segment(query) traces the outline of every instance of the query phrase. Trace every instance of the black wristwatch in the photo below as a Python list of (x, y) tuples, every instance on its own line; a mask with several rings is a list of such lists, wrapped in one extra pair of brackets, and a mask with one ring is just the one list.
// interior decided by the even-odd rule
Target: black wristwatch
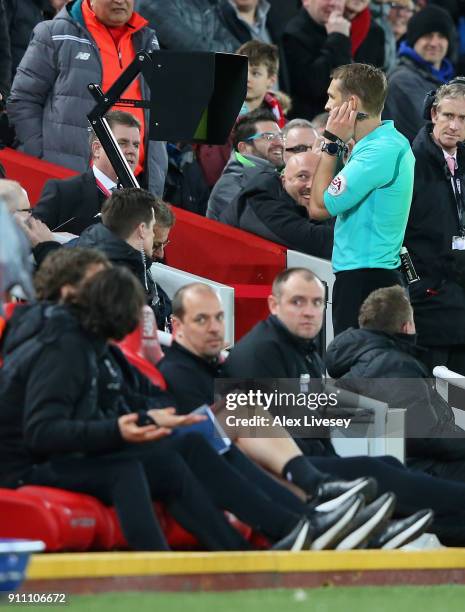
[(321, 152), (325, 152), (331, 156), (337, 156), (343, 153), (344, 149), (344, 147), (334, 142), (327, 143), (323, 142), (321, 146)]
[(345, 147), (346, 143), (341, 139), (331, 132), (327, 131), (326, 129), (323, 133), (323, 137), (328, 140), (339, 145), (341, 147)]

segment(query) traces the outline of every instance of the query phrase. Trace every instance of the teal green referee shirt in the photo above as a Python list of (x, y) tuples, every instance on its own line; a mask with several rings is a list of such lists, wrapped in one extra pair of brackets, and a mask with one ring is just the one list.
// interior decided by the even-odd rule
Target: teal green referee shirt
[(380, 126), (356, 143), (346, 165), (334, 178), (324, 194), (324, 204), (331, 216), (337, 216), (335, 227), (332, 263), (334, 272), (364, 268), (396, 269), (400, 264), (399, 255), (403, 240), (411, 203), (413, 188), (415, 159), (407, 139), (395, 129), (393, 121), (383, 121)]

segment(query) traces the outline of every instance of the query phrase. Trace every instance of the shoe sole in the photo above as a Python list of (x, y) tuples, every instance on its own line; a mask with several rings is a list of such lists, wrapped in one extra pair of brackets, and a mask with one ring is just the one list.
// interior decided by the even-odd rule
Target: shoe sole
[(384, 544), (380, 549), (389, 550), (398, 548), (412, 541), (421, 535), (431, 522), (433, 517), (431, 512), (420, 519), (411, 526), (395, 536), (389, 541)]
[(314, 510), (320, 512), (328, 512), (334, 510), (342, 503), (354, 495), (360, 493), (365, 497), (365, 502), (368, 503), (373, 500), (376, 494), (376, 482), (372, 479), (365, 479), (348, 491), (342, 494), (338, 497), (327, 501), (320, 504), (315, 507)]
[(309, 530), (310, 525), (308, 520), (302, 528), (290, 550), (292, 552), (297, 552), (301, 551), (304, 546), (306, 542)]
[(351, 521), (359, 510), (363, 507), (364, 503), (362, 496), (360, 496), (355, 499), (353, 504), (344, 515), (325, 532), (313, 541), (310, 547), (310, 550), (324, 550), (330, 547), (337, 538), (340, 533)]
[(364, 541), (368, 539), (372, 532), (380, 523), (391, 515), (394, 509), (396, 500), (395, 496), (391, 496), (386, 501), (378, 510), (374, 515), (359, 527), (353, 531), (348, 535), (336, 546), (335, 550), (351, 550), (361, 545)]

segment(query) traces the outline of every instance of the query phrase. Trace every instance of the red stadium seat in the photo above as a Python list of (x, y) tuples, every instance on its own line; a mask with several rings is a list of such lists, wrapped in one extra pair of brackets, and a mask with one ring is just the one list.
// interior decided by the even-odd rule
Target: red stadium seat
[[(111, 542), (112, 533), (101, 535), (96, 533), (97, 519), (99, 515), (98, 506), (99, 502), (89, 496), (55, 488), (38, 486), (25, 486), (17, 490), (18, 495), (31, 499), (42, 505), (54, 516), (58, 526), (60, 535), (60, 550), (86, 551), (90, 549), (97, 538), (102, 542)], [(105, 521), (98, 526), (102, 529), (108, 529)]]
[(0, 537), (6, 537), (33, 540), (41, 540), (45, 543), (47, 551), (56, 551), (63, 550), (63, 542), (59, 525), (55, 514), (51, 511), (50, 507), (33, 497), (22, 495), (16, 490), (0, 489)]

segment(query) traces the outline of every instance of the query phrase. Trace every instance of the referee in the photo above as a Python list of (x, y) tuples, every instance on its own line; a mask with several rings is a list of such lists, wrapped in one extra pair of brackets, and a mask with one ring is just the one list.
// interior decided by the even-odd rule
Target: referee
[[(358, 327), (358, 311), (365, 298), (375, 289), (404, 283), (400, 270), (400, 255), (412, 197), (415, 161), (408, 140), (396, 130), (392, 121), (380, 121), (387, 92), (387, 81), (382, 71), (370, 65), (355, 63), (338, 67), (332, 74), (326, 110), (330, 112), (322, 146), (322, 155), (313, 180), (310, 207), (311, 218), (318, 219), (336, 216), (332, 263), (336, 278), (333, 293), (333, 322), (335, 335), (350, 327)], [(346, 164), (336, 175), (337, 161), (347, 153), (346, 144), (351, 138), (356, 142)]]

